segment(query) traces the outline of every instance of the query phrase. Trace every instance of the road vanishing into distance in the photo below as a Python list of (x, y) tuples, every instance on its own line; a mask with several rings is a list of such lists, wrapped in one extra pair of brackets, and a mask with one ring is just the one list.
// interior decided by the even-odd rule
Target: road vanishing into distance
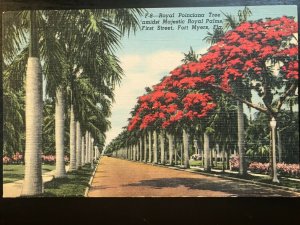
[(300, 193), (270, 187), (262, 186), (256, 184), (216, 177), (193, 173), (187, 171), (177, 170), (165, 167), (148, 164), (141, 162), (136, 162), (105, 156), (101, 158), (90, 189), (89, 188), (88, 197), (236, 197), (240, 196), (247, 197), (299, 197)]

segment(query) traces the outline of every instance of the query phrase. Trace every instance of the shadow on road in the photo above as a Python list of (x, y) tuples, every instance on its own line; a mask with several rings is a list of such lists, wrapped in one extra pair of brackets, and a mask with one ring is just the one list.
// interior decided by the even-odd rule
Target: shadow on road
[(270, 197), (278, 197), (282, 196), (289, 197), (293, 197), (297, 196), (296, 194), (282, 190), (259, 186), (257, 185), (227, 180), (220, 180), (216, 182), (208, 179), (186, 178), (159, 178), (157, 179), (143, 180), (137, 183), (132, 183), (123, 186), (144, 186), (151, 187), (156, 189), (171, 188), (175, 188), (181, 186), (191, 189), (201, 190), (218, 191), (229, 193), (233, 195), (241, 196)]

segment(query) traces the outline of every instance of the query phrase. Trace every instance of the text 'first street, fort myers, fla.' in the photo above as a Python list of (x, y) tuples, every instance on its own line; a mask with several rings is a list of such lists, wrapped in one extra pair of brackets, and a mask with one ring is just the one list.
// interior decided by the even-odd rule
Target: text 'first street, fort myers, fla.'
[(205, 13), (185, 13), (179, 12), (181, 13), (160, 13), (156, 14), (152, 13), (145, 13), (144, 17), (141, 21), (141, 30), (148, 31), (152, 31), (156, 30), (160, 31), (164, 31), (183, 30), (181, 31), (190, 30), (207, 30), (211, 28), (216, 29), (222, 26), (223, 21), (220, 13), (209, 12)]

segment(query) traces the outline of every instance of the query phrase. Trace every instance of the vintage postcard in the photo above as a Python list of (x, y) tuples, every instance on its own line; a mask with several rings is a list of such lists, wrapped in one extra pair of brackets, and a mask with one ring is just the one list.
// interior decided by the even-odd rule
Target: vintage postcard
[(3, 98), (3, 197), (151, 197), (300, 197), (300, 189), (298, 78), (298, 14), (296, 5), (265, 5), (261, 6), (133, 8), (7, 11), (2, 14)]

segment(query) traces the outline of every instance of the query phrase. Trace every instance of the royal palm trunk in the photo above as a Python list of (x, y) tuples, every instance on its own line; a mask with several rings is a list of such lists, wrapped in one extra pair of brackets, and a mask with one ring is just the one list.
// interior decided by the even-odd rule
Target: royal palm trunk
[(154, 144), (153, 149), (153, 163), (157, 164), (158, 160), (157, 161), (158, 147), (157, 144), (158, 146), (157, 137), (157, 133), (155, 130), (153, 133)]
[(245, 140), (244, 125), (244, 121), (243, 104), (239, 101), (237, 101), (237, 108), (238, 126), (238, 143), (239, 155), (240, 163), (239, 172), (241, 175), (245, 175), (247, 173), (246, 169), (245, 156)]
[(161, 164), (165, 164), (165, 156), (164, 141), (164, 134), (162, 130), (160, 133), (160, 143), (161, 157)]
[(222, 147), (222, 170), (224, 173), (225, 169), (225, 144), (223, 144)]
[(81, 158), (82, 166), (86, 165), (85, 164), (85, 139), (83, 135), (81, 139), (82, 139), (81, 147), (82, 147), (81, 155), (82, 157)]
[(81, 143), (81, 133), (80, 122), (78, 121), (76, 121), (76, 169), (77, 169), (81, 168), (82, 164), (81, 166), (81, 149), (82, 151), (81, 146), (82, 148)]
[(76, 170), (76, 125), (74, 113), (73, 105), (71, 105), (70, 114), (70, 162), (69, 171), (73, 171)]
[(85, 163), (89, 163), (89, 158), (88, 157), (89, 153), (88, 155), (89, 149), (89, 135), (88, 131), (86, 131), (85, 138), (85, 144), (86, 142), (85, 147)]
[(205, 155), (204, 162), (204, 169), (205, 171), (209, 171), (211, 170), (210, 159), (209, 141), (209, 136), (207, 132), (205, 132), (204, 135), (204, 157)]
[(39, 58), (35, 57), (29, 57), (28, 60), (26, 75), (26, 80), (25, 115), (26, 126), (25, 161), (25, 175), (24, 182), (21, 195), (26, 196), (38, 195), (43, 192), (42, 171), (41, 159), (42, 141), (42, 129), (43, 117), (42, 80), (41, 67), (40, 63)]
[(184, 128), (183, 130), (183, 138), (184, 154), (184, 166), (185, 168), (189, 168), (189, 144), (188, 137), (189, 139), (187, 131)]
[(151, 164), (152, 158), (152, 134), (150, 130), (148, 133), (149, 137), (149, 141), (148, 139), (149, 144), (149, 148), (148, 153), (149, 151), (148, 162), (150, 162)]
[(93, 146), (94, 140), (91, 136), (90, 134), (90, 154), (91, 168), (94, 168), (93, 156), (93, 152), (94, 144)]
[(58, 178), (66, 177), (65, 163), (64, 158), (64, 125), (65, 123), (64, 106), (65, 103), (61, 87), (56, 90), (56, 95), (55, 116), (55, 135), (56, 155), (56, 166), (55, 177)]
[(278, 146), (278, 162), (280, 162), (281, 164), (282, 160), (282, 148), (281, 137), (279, 129), (277, 128), (278, 129), (277, 132)]
[(136, 161), (138, 161), (140, 156), (139, 151), (140, 153), (139, 149), (139, 145), (137, 143), (136, 145), (136, 149), (137, 151), (136, 156), (137, 154)]
[(144, 138), (144, 162), (147, 162), (147, 137), (145, 133)]
[(173, 160), (173, 156), (174, 140), (173, 135), (169, 134), (168, 133), (169, 148), (169, 164), (172, 165), (174, 164)]
[(143, 159), (143, 150), (142, 137), (139, 138), (140, 146), (140, 154), (139, 161), (142, 161)]

